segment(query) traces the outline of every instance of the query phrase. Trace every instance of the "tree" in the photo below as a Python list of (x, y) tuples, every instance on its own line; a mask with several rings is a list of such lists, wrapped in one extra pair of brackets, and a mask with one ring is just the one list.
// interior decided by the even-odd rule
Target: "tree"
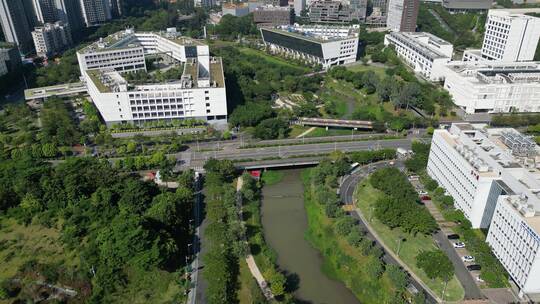
[(336, 233), (342, 236), (349, 234), (354, 227), (356, 223), (356, 222), (352, 217), (348, 216), (343, 216), (343, 217), (337, 220), (334, 225), (334, 230), (335, 228)]
[(407, 285), (408, 282), (407, 275), (399, 266), (392, 264), (390, 264), (386, 266), (386, 270), (385, 272), (388, 277), (393, 284), (396, 290), (404, 290)]
[(285, 138), (289, 130), (289, 126), (288, 122), (282, 119), (278, 118), (271, 118), (262, 121), (259, 125), (257, 125), (254, 132), (254, 136), (263, 139), (268, 139)]
[(270, 284), (270, 288), (272, 292), (275, 296), (280, 296), (284, 294), (285, 294), (286, 290), (285, 291), (286, 285), (286, 277), (280, 272), (272, 268), (269, 268), (265, 273), (265, 278), (268, 280)]
[(423, 270), (430, 279), (434, 279), (438, 278), (446, 282), (450, 280), (454, 274), (454, 268), (452, 263), (443, 251), (438, 249), (430, 251), (424, 251), (420, 252), (416, 258), (417, 262), (417, 267)]
[(261, 103), (249, 102), (244, 105), (238, 106), (229, 117), (229, 124), (234, 127), (239, 126), (246, 127), (251, 126), (255, 126), (262, 121), (271, 117), (274, 115), (274, 111), (268, 103)]

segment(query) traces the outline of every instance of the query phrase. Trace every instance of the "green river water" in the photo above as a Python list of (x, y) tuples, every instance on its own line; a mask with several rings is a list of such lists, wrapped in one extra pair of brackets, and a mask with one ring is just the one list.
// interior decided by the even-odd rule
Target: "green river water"
[(322, 256), (303, 238), (308, 226), (303, 199), (303, 187), (299, 169), (286, 170), (281, 182), (263, 187), (262, 222), (266, 241), (278, 254), (278, 263), (281, 269), (297, 276), (298, 280), (298, 288), (295, 293), (296, 297), (309, 303), (318, 304), (358, 304), (359, 302), (352, 293), (341, 282), (330, 279), (320, 270), (323, 263)]

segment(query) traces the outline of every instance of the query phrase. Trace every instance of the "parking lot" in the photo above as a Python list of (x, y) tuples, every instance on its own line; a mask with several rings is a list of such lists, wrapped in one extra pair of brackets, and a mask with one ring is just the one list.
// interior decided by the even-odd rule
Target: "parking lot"
[(410, 175), (409, 180), (419, 194), (420, 199), (435, 219), (441, 229), (434, 237), (440, 249), (444, 251), (453, 263), (456, 275), (461, 283), (465, 290), (466, 298), (471, 299), (478, 299), (485, 298), (479, 288), (484, 287), (483, 282), (479, 279), (480, 271), (478, 270), (468, 270), (467, 266), (477, 264), (474, 262), (463, 262), (463, 256), (468, 256), (473, 255), (467, 250), (466, 243), (464, 248), (454, 248), (454, 243), (463, 242), (462, 238), (454, 239), (448, 239), (448, 235), (456, 234), (452, 229), (456, 224), (445, 220), (439, 209), (435, 206), (424, 187), (417, 177)]

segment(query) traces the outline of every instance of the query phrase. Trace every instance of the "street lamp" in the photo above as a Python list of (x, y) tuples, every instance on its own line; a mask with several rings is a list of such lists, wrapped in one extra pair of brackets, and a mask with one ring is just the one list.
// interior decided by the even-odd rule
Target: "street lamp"
[(402, 240), (403, 241), (405, 240), (403, 236), (401, 235), (399, 235), (398, 244), (397, 251), (396, 253), (399, 258), (399, 254), (401, 247)]

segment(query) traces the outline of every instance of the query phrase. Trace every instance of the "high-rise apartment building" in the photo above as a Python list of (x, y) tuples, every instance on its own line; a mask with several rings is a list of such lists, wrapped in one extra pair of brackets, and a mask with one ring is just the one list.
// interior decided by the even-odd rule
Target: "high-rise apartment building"
[(388, 4), (387, 0), (373, 0), (372, 3), (374, 8), (379, 8), (381, 13), (383, 13), (383, 14), (387, 12), (387, 4)]
[(33, 46), (30, 26), (28, 16), (33, 16), (35, 12), (26, 10), (29, 9), (24, 0), (0, 0), (0, 24), (6, 41), (17, 45), (21, 53), (26, 54), (32, 52)]
[(318, 0), (312, 2), (309, 9), (309, 18), (311, 22), (318, 23), (348, 23), (352, 21), (351, 16), (351, 11), (349, 6), (343, 5), (340, 1), (322, 0)]
[(36, 14), (37, 20), (41, 23), (53, 23), (58, 21), (58, 17), (56, 5), (55, 0), (33, 0), (34, 10)]
[(84, 19), (82, 15), (82, 12), (80, 0), (55, 0), (55, 6), (57, 10), (57, 21), (61, 21), (65, 24), (68, 24), (72, 33), (76, 33), (82, 28), (84, 27)]
[(20, 54), (17, 48), (14, 44), (5, 43), (0, 41), (0, 76), (3, 76), (12, 71), (16, 70), (21, 64), (21, 59)]
[(84, 21), (87, 26), (92, 26), (102, 24), (111, 19), (112, 18), (111, 11), (111, 5), (110, 0), (80, 0), (80, 4)]
[(117, 18), (121, 16), (122, 16), (123, 10), (122, 4), (122, 0), (109, 0), (110, 2), (110, 4), (111, 14), (113, 18)]
[(350, 0), (349, 9), (350, 7), (351, 15), (351, 19), (355, 19), (361, 22), (365, 21), (367, 10), (367, 0)]
[(300, 16), (302, 11), (306, 9), (306, 0), (294, 0), (294, 12), (296, 16)]
[(529, 61), (533, 60), (535, 52), (540, 36), (540, 18), (535, 17), (523, 14), (521, 10), (503, 9), (489, 10), (485, 28), (485, 33), (481, 53), (481, 57), (489, 60), (510, 61), (514, 62), (521, 61)]
[(387, 19), (387, 28), (393, 31), (406, 32), (414, 32), (416, 29), (419, 6), (419, 0), (389, 0), (388, 6)]
[(35, 45), (37, 55), (41, 56), (46, 57), (56, 54), (68, 48), (72, 43), (70, 30), (68, 25), (65, 25), (60, 21), (53, 24), (51, 23), (47, 23), (41, 27), (36, 27), (32, 33), (33, 40)]

